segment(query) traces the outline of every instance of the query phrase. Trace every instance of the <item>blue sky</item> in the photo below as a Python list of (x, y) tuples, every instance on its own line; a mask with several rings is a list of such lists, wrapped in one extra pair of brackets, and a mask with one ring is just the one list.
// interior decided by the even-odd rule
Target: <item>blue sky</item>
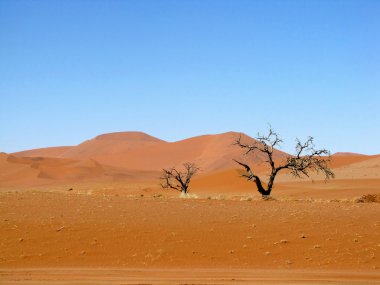
[(138, 130), (169, 141), (173, 141), (197, 135), (230, 131), (241, 131), (253, 136), (259, 131), (264, 131), (269, 123), (282, 135), (286, 143), (282, 150), (291, 151), (296, 137), (314, 136), (318, 146), (325, 147), (333, 151), (349, 151), (370, 154), (380, 153), (380, 1), (302, 1), (238, 1), (204, 0), (162, 1), (158, 0), (114, 1), (28, 1), (0, 0), (0, 151), (9, 152), (40, 147), (76, 144), (106, 132)]

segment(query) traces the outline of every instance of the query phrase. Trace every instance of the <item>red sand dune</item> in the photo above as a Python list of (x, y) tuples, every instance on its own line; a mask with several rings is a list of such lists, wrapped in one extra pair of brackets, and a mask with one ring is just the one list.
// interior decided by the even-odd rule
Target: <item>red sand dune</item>
[[(339, 165), (339, 167), (335, 167), (336, 176), (342, 179), (371, 179), (369, 178), (380, 179), (380, 156), (367, 156), (366, 159), (360, 160), (359, 159), (354, 163), (347, 163), (343, 165)], [(351, 161), (351, 157), (347, 157), (346, 161)], [(333, 165), (334, 167), (334, 162)]]
[[(170, 143), (156, 138), (141, 132), (121, 132), (101, 135), (72, 147), (58, 147), (37, 149), (15, 153), (11, 155), (1, 154), (0, 159), (0, 186), (23, 186), (73, 182), (100, 181), (98, 182), (149, 180), (151, 184), (157, 183), (161, 168), (175, 166), (180, 167), (183, 162), (194, 161), (201, 169), (192, 187), (202, 192), (206, 190), (212, 192), (241, 192), (248, 191), (252, 186), (239, 177), (237, 170), (239, 166), (231, 159), (238, 158), (250, 164), (253, 170), (262, 174), (267, 170), (264, 160), (265, 156), (261, 153), (251, 154), (247, 156), (243, 155), (242, 150), (232, 144), (241, 134), (234, 132), (229, 132), (221, 134), (200, 136)], [(368, 156), (349, 153), (339, 153), (331, 157), (331, 166), (335, 171), (338, 179), (348, 179), (367, 178), (378, 179), (380, 174), (378, 168), (380, 156)], [(277, 182), (290, 183), (298, 182), (284, 173), (278, 177)], [(275, 151), (274, 156), (278, 161), (286, 157), (286, 153), (279, 151)], [(242, 134), (242, 141), (248, 143), (255, 143), (254, 139)], [(319, 180), (322, 178), (314, 175), (313, 179)]]
[(73, 185), (77, 183), (87, 182), (106, 183), (110, 183), (120, 181), (127, 183), (139, 181), (150, 180), (159, 176), (158, 172), (153, 172), (122, 168), (107, 166), (103, 165), (92, 159), (75, 160), (63, 158), (25, 157), (19, 157), (0, 153), (0, 187), (20, 187), (67, 184)]
[(18, 157), (11, 155), (2, 154), (0, 157), (0, 186), (36, 185), (48, 183), (48, 184), (60, 181), (77, 181), (99, 177), (103, 176), (105, 172), (102, 166), (94, 160), (85, 160), (79, 161), (67, 159), (55, 158), (31, 157)]
[(13, 153), (13, 155), (17, 156), (26, 157), (56, 157), (56, 158), (60, 157), (66, 152), (73, 148), (72, 146), (59, 146), (57, 147), (53, 147), (41, 148), (23, 151)]
[[(62, 152), (57, 152), (57, 157), (67, 158), (76, 160), (83, 159), (93, 159), (102, 164), (113, 166), (124, 167), (129, 169), (150, 170), (159, 170), (164, 167), (169, 167), (181, 164), (188, 161), (194, 161), (205, 171), (211, 171), (231, 168), (236, 164), (231, 160), (241, 156), (242, 151), (231, 143), (241, 134), (235, 132), (231, 132), (215, 135), (207, 135), (195, 137), (171, 143), (163, 141), (143, 133), (137, 132), (122, 132), (101, 135), (73, 147), (69, 148)], [(13, 154), (19, 156), (45, 156), (46, 153), (55, 154), (49, 149), (39, 149), (28, 151), (20, 152)], [(243, 134), (242, 138), (244, 142), (253, 143), (255, 140)], [(261, 162), (264, 158), (263, 154), (259, 153), (254, 156), (256, 161)], [(275, 158), (283, 157), (286, 154), (280, 151), (275, 151)]]
[(367, 155), (357, 153), (349, 152), (337, 152), (332, 155), (333, 156), (365, 156)]
[(355, 155), (349, 155), (345, 156), (343, 155), (337, 156), (333, 155), (332, 157), (331, 155), (331, 167), (336, 168), (352, 164), (368, 160), (376, 156)]

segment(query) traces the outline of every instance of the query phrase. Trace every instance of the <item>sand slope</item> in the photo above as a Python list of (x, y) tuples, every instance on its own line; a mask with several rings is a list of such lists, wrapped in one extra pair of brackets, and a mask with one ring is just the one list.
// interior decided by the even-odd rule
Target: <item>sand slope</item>
[[(140, 170), (159, 170), (165, 167), (177, 166), (189, 161), (196, 162), (205, 172), (230, 168), (234, 166), (233, 158), (237, 158), (242, 156), (242, 151), (237, 147), (232, 145), (235, 139), (239, 137), (240, 133), (231, 132), (215, 135), (207, 135), (195, 137), (171, 143), (167, 142), (161, 140), (140, 132), (121, 132), (101, 135), (82, 143), (77, 146), (57, 149), (56, 156), (54, 156), (54, 149), (39, 149), (15, 153), (14, 155), (21, 156), (53, 156), (78, 160), (83, 159), (93, 159), (102, 164)], [(256, 162), (262, 162), (265, 158), (262, 153), (258, 153), (252, 156)], [(243, 141), (247, 143), (253, 143), (255, 140), (246, 135), (242, 134)], [(278, 158), (282, 157), (286, 154), (276, 150), (273, 157)]]
[[(85, 183), (91, 181), (96, 181), (103, 184), (115, 181), (123, 181), (127, 184), (138, 180), (144, 181), (158, 189), (158, 179), (162, 168), (175, 166), (180, 168), (183, 163), (189, 161), (194, 162), (202, 169), (195, 178), (191, 188), (200, 193), (247, 193), (255, 189), (254, 185), (239, 178), (243, 170), (232, 160), (237, 158), (250, 164), (253, 170), (265, 179), (269, 169), (264, 162), (266, 158), (264, 154), (259, 152), (245, 156), (240, 149), (232, 144), (241, 134), (234, 132), (229, 132), (221, 134), (199, 136), (171, 143), (156, 138), (141, 132), (120, 132), (101, 135), (72, 147), (56, 147), (19, 152), (11, 155), (0, 154), (0, 186), (31, 186), (47, 184), (78, 183)], [(348, 196), (353, 197), (360, 186), (364, 192), (376, 188), (376, 182), (380, 177), (380, 156), (370, 156), (348, 153), (339, 153), (331, 156), (331, 166), (336, 174), (336, 181), (326, 185), (322, 183), (312, 184), (303, 180), (296, 180), (285, 172), (278, 176), (276, 188), (281, 190), (290, 189), (287, 193), (299, 188), (298, 184), (307, 185), (308, 189), (315, 189), (316, 185), (322, 189), (328, 189), (332, 187), (346, 189), (356, 189)], [(275, 151), (274, 156), (277, 161), (281, 161), (287, 154), (280, 151)], [(255, 143), (254, 139), (242, 134), (242, 141), (246, 143)], [(320, 181), (324, 178), (312, 175), (313, 180)], [(351, 181), (355, 179), (359, 179), (367, 181), (365, 182)]]
[(57, 158), (61, 156), (72, 148), (74, 147), (70, 146), (59, 146), (57, 147), (51, 147), (35, 149), (23, 151), (12, 153), (12, 155), (22, 157), (53, 157)]
[(36, 185), (41, 184), (49, 184), (61, 181), (77, 181), (104, 176), (105, 172), (102, 166), (94, 160), (84, 160), (80, 161), (65, 159), (37, 157), (18, 157), (11, 155), (2, 154), (0, 157), (0, 186)]
[(380, 156), (367, 156), (366, 159), (358, 160), (354, 163), (345, 164), (341, 165), (335, 169), (336, 174), (338, 178), (345, 179), (380, 179)]

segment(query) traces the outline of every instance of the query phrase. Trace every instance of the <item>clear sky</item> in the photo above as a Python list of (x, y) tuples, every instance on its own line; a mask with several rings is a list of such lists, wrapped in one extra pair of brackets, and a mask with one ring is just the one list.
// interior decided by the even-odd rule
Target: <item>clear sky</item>
[(264, 131), (269, 122), (287, 141), (282, 150), (291, 151), (296, 137), (314, 136), (318, 146), (325, 147), (333, 151), (349, 151), (370, 154), (380, 153), (380, 0), (309, 1), (199, 0), (162, 1), (158, 0), (112, 1), (108, 0), (36, 1), (0, 0), (0, 151), (9, 152), (40, 147), (63, 145), (74, 145), (100, 134), (109, 132), (139, 130), (168, 141), (174, 141), (192, 136), (234, 130), (253, 136), (259, 131)]

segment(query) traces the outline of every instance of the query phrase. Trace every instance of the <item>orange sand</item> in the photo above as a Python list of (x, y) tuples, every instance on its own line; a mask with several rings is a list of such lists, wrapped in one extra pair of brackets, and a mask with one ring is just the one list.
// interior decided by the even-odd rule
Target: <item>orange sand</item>
[[(275, 201), (262, 201), (253, 184), (239, 177), (241, 171), (231, 159), (241, 156), (240, 150), (230, 145), (238, 134), (231, 133), (197, 137), (173, 143), (165, 142), (142, 133), (120, 133), (103, 135), (74, 147), (47, 148), (11, 154), (0, 153), (0, 284), (261, 284), (324, 284), (373, 284), (380, 281), (380, 203), (356, 203), (355, 198), (367, 194), (380, 194), (380, 156), (367, 156), (345, 153), (332, 156), (332, 165), (337, 178), (327, 183), (313, 175), (314, 182), (307, 180), (295, 180), (285, 173), (279, 176), (273, 194)], [(178, 165), (186, 161), (196, 161), (202, 169), (191, 185), (192, 199), (180, 199), (177, 192), (162, 190), (159, 185), (160, 168)], [(247, 160), (254, 159), (253, 168), (263, 176), (266, 169), (261, 157), (240, 157)], [(276, 152), (276, 160), (281, 159), (285, 153)]]

